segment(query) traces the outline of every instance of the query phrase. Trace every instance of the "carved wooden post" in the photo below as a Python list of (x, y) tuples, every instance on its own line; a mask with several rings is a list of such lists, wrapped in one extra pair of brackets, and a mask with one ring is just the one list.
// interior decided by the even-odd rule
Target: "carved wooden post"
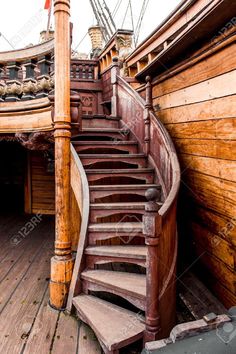
[(73, 262), (71, 250), (71, 243), (69, 219), (70, 193), (70, 140), (71, 134), (70, 101), (70, 28), (69, 24), (70, 8), (70, 0), (54, 0), (55, 28), (55, 115), (54, 119), (55, 127), (55, 171), (56, 193), (56, 228), (55, 255), (52, 259), (51, 264), (50, 299), (50, 304), (57, 309), (65, 308), (73, 267)]
[(113, 94), (111, 102), (112, 106), (111, 113), (112, 116), (117, 116), (118, 114), (118, 92), (117, 77), (120, 73), (119, 62), (119, 58), (117, 57), (113, 57), (112, 60), (113, 62), (111, 70), (111, 82), (113, 89)]
[(143, 218), (144, 227), (143, 232), (145, 236), (145, 242), (147, 246), (147, 267), (146, 286), (147, 290), (146, 307), (146, 329), (144, 335), (144, 342), (155, 341), (160, 330), (159, 307), (159, 257), (158, 250), (159, 240), (161, 233), (161, 218), (158, 213), (159, 207), (156, 202), (159, 197), (159, 192), (156, 188), (151, 188), (146, 191), (146, 197), (148, 201), (145, 207), (145, 214)]
[(7, 90), (6, 101), (18, 101), (20, 100), (20, 96), (22, 92), (22, 86), (18, 78), (18, 73), (21, 67), (19, 63), (15, 62), (10, 62), (7, 67), (9, 71), (9, 80), (7, 80)]
[(22, 100), (27, 100), (34, 99), (35, 97), (36, 87), (36, 83), (34, 71), (36, 64), (35, 60), (30, 59), (25, 63), (24, 64), (24, 65), (26, 69), (26, 77), (23, 81), (23, 93)]
[(146, 101), (144, 114), (145, 130), (145, 154), (146, 156), (149, 154), (150, 146), (150, 110), (152, 110), (152, 91), (151, 78), (152, 77), (148, 76), (146, 78)]
[(41, 57), (38, 61), (38, 65), (40, 72), (40, 77), (39, 75), (37, 79), (38, 81), (38, 89), (37, 98), (47, 97), (48, 96), (48, 92), (51, 90), (50, 73), (50, 66), (52, 65), (51, 56), (52, 55), (48, 55)]

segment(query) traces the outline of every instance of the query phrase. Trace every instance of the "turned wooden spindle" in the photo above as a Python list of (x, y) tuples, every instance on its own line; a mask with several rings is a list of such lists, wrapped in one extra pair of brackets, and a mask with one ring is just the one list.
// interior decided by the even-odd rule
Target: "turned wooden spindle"
[(117, 77), (120, 73), (119, 62), (119, 58), (117, 57), (113, 57), (112, 59), (111, 78), (111, 83), (113, 88), (112, 105), (111, 115), (113, 116), (117, 116), (118, 114), (118, 92)]
[(70, 148), (71, 128), (70, 105), (70, 27), (69, 23), (70, 11), (70, 0), (54, 0), (55, 30), (55, 109), (54, 114), (55, 134), (55, 174), (56, 194), (55, 199), (56, 211), (56, 226), (55, 255), (51, 261), (50, 301), (51, 306), (58, 309), (65, 308), (70, 283), (72, 275), (73, 263), (71, 248), (70, 225)]
[(158, 215), (159, 206), (156, 201), (160, 198), (160, 193), (156, 188), (152, 188), (147, 190), (145, 195), (148, 201), (145, 206), (145, 213), (143, 219), (143, 232), (145, 236), (145, 242), (147, 246), (147, 267), (146, 286), (147, 290), (146, 305), (146, 329), (144, 335), (144, 342), (153, 341), (157, 339), (160, 328), (159, 299), (159, 252), (158, 254), (159, 239), (161, 235), (161, 218), (159, 214)]
[(145, 155), (148, 156), (150, 149), (150, 112), (152, 109), (152, 92), (151, 77), (149, 76), (147, 76), (145, 80), (146, 80), (146, 87), (145, 85), (146, 91), (146, 100), (144, 114), (145, 132), (145, 136), (144, 140), (145, 144)]

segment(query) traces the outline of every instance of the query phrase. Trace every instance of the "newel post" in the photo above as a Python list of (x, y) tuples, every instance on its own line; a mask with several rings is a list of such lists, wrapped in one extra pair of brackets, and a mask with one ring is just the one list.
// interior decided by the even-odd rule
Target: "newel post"
[(69, 23), (70, 11), (70, 0), (54, 0), (55, 30), (55, 108), (54, 112), (55, 160), (55, 173), (56, 195), (55, 199), (56, 211), (55, 255), (51, 261), (50, 299), (50, 305), (57, 309), (61, 309), (65, 308), (70, 283), (72, 275), (73, 263), (71, 248), (70, 226), (69, 222), (70, 194), (70, 148), (71, 128), (70, 105), (70, 27)]
[(151, 77), (149, 76), (147, 76), (145, 80), (146, 80), (146, 87), (145, 85), (146, 93), (146, 99), (144, 115), (145, 131), (145, 139), (144, 137), (145, 143), (145, 153), (146, 157), (149, 153), (150, 149), (150, 112), (152, 109), (153, 108), (152, 103), (152, 90)]
[(117, 77), (120, 73), (119, 62), (119, 58), (117, 57), (113, 57), (112, 60), (111, 77), (111, 84), (113, 89), (113, 93), (111, 103), (112, 108), (111, 111), (111, 115), (113, 116), (117, 116), (118, 114), (118, 86)]
[(151, 188), (146, 191), (146, 197), (148, 201), (145, 206), (145, 213), (143, 219), (143, 231), (145, 238), (145, 242), (147, 246), (147, 266), (146, 287), (147, 291), (146, 304), (146, 327), (144, 335), (144, 343), (157, 340), (157, 337), (160, 330), (159, 298), (159, 240), (161, 235), (161, 231), (162, 227), (160, 215), (158, 213), (159, 207), (156, 201), (158, 200), (159, 196), (159, 192), (156, 188)]

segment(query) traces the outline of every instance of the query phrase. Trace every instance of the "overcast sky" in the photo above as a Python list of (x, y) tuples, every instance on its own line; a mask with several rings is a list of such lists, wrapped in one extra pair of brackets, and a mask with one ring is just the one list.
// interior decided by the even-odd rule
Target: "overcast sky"
[[(45, 0), (6, 0), (2, 5), (0, 15), (0, 32), (2, 35), (0, 38), (0, 51), (11, 50), (13, 46), (17, 49), (22, 48), (31, 43), (36, 44), (39, 42), (39, 35), (40, 31), (46, 28), (47, 22), (47, 12), (44, 8)], [(82, 38), (86, 35), (88, 28), (92, 25), (96, 24), (95, 18), (92, 11), (89, 0), (71, 0), (71, 20), (74, 24), (73, 39), (73, 48), (77, 47), (80, 42), (78, 51), (89, 53), (91, 46), (88, 35), (81, 43)], [(180, 2), (180, 0), (149, 0), (148, 7), (144, 19), (141, 30), (140, 40), (142, 40), (156, 28)], [(122, 24), (124, 20), (123, 29), (132, 29), (132, 24), (130, 12), (128, 12), (125, 20), (125, 14), (129, 0), (123, 0), (118, 12), (115, 17), (117, 28), (122, 28)], [(143, 2), (143, 0), (131, 0), (133, 9), (134, 25), (136, 25)], [(118, 1), (119, 0), (106, 0), (106, 1), (112, 13)]]

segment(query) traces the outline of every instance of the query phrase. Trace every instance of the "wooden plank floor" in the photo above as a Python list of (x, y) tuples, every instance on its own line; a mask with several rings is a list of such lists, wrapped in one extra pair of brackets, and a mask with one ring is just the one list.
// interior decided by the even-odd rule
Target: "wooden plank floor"
[[(67, 316), (62, 312), (55, 311), (48, 305), (49, 297), (48, 289), (50, 273), (50, 260), (53, 254), (54, 228), (54, 221), (52, 217), (44, 216), (37, 222), (30, 216), (5, 215), (0, 217), (0, 335), (0, 353), (8, 354), (44, 354), (51, 353), (56, 354), (65, 353), (71, 354), (75, 353), (84, 354), (101, 354), (101, 350), (93, 333), (83, 324), (71, 316)], [(23, 227), (27, 228), (27, 233)]]

